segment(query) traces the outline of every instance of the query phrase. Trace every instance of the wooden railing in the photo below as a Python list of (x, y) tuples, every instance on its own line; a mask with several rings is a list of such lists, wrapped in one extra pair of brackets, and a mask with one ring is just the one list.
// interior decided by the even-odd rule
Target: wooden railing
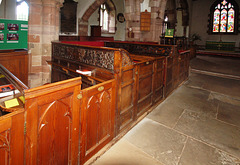
[(159, 56), (171, 56), (174, 52), (174, 46), (172, 45), (166, 45), (150, 44), (144, 43), (138, 42), (140, 43), (130, 42), (114, 42), (108, 41), (110, 42), (105, 42), (105, 46), (107, 47), (120, 48), (124, 49), (130, 53), (132, 54), (148, 56), (158, 57)]
[[(52, 80), (54, 83), (31, 89), (24, 89), (25, 103), (25, 108), (1, 117), (0, 122), (1, 127), (0, 134), (2, 138), (0, 142), (4, 147), (0, 148), (1, 153), (0, 158), (0, 164), (83, 164), (104, 146), (114, 139), (124, 134), (144, 116), (151, 110), (151, 108), (167, 96), (182, 82), (187, 79), (189, 62), (188, 56), (189, 52), (177, 53), (173, 47), (169, 47), (162, 56), (158, 51), (154, 56), (154, 51), (158, 50), (164, 51), (160, 47), (153, 50), (157, 45), (149, 46), (149, 50), (144, 50), (145, 54), (131, 54), (127, 51), (121, 48), (108, 48), (58, 43), (60, 42), (53, 42), (52, 60), (48, 63), (52, 65)], [(91, 75), (83, 75), (76, 72), (77, 69), (88, 69), (93, 71)]]

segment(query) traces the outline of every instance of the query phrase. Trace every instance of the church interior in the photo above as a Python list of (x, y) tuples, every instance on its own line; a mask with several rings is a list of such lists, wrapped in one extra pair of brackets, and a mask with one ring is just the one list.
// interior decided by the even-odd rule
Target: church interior
[(204, 165), (240, 165), (240, 13), (240, 0), (78, 0), (0, 0), (0, 164), (16, 165), (39, 164), (50, 164), (135, 165), (191, 165), (195, 164)]

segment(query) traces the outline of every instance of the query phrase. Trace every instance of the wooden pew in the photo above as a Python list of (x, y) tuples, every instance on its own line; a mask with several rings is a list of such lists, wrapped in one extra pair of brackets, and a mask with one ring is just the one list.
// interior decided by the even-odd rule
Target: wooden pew
[[(190, 52), (189, 50), (183, 51), (180, 54), (179, 52), (176, 45), (161, 45), (149, 43), (135, 42), (127, 42), (115, 41), (113, 42), (105, 42), (105, 46), (107, 47), (122, 48), (128, 51), (129, 53), (142, 56), (146, 56), (156, 58), (154, 59), (158, 60), (160, 56), (165, 58), (164, 67), (165, 68), (164, 75), (164, 97), (166, 97), (175, 89), (188, 78), (189, 64), (189, 56)], [(185, 77), (182, 76), (183, 72), (185, 75)], [(186, 67), (182, 67), (183, 64)], [(161, 69), (162, 65), (160, 65)]]
[[(152, 106), (166, 97), (175, 89), (188, 78), (189, 64), (189, 51), (184, 51), (179, 53), (176, 46), (172, 45), (161, 45), (145, 42), (101, 42), (97, 42), (69, 41), (63, 41), (61, 42), (77, 45), (83, 45), (98, 46), (102, 47), (104, 45), (107, 47), (121, 48), (128, 51), (120, 51), (124, 54), (129, 53), (128, 57), (129, 56), (134, 63), (133, 65), (126, 68), (120, 69), (122, 74), (117, 74), (120, 78), (121, 82), (119, 88), (120, 90), (117, 95), (118, 96), (117, 119), (116, 130), (116, 134), (128, 129), (132, 122), (138, 119), (139, 116), (138, 113), (142, 114), (148, 111)], [(144, 77), (139, 71), (145, 71), (151, 75), (149, 75)], [(148, 80), (144, 80), (143, 77), (147, 79)]]
[[(153, 108), (157, 103), (163, 99), (163, 90), (170, 86), (167, 82), (171, 83), (175, 86), (189, 75), (187, 71), (188, 65), (185, 53), (169, 56), (165, 53), (173, 53), (173, 47), (167, 47), (163, 49), (156, 46), (144, 47), (145, 55), (149, 52), (156, 52), (155, 56), (149, 55), (147, 56), (140, 53), (131, 54), (126, 50), (119, 48), (111, 48), (91, 46), (82, 46), (71, 43), (52, 42), (52, 60), (48, 62), (52, 67), (52, 83), (37, 88), (29, 89), (13, 76), (6, 76), (25, 98), (25, 104), (21, 107), (16, 108), (9, 113), (0, 117), (1, 128), (0, 133), (6, 140), (0, 140), (1, 144), (7, 144), (6, 147), (1, 149), (0, 160), (0, 164), (57, 164), (61, 163), (66, 164), (83, 164), (104, 146), (114, 139), (119, 137), (125, 133)], [(88, 70), (92, 71), (91, 75), (85, 75), (80, 73), (76, 70)], [(2, 74), (7, 75), (12, 75), (3, 69)], [(166, 78), (169, 73), (175, 73), (168, 77), (168, 81)], [(136, 45), (140, 51), (142, 46)], [(158, 56), (158, 53), (165, 56)]]
[(0, 151), (0, 164), (9, 164), (13, 165), (16, 164), (20, 164), (22, 165), (24, 161), (24, 134), (25, 130), (24, 123), (24, 115), (25, 113), (24, 104), (19, 104), (19, 106), (12, 108), (6, 108), (4, 105), (4, 101), (22, 96), (24, 95), (24, 90), (28, 90), (28, 87), (24, 84), (15, 76), (3, 66), (0, 63), (0, 74), (1, 76), (0, 81), (0, 85), (11, 84), (17, 89), (19, 93), (15, 92), (15, 97), (11, 96), (11, 95), (3, 97), (2, 95), (0, 98), (0, 111), (2, 116), (0, 116)]
[[(139, 117), (147, 113), (152, 108), (154, 104), (162, 100), (163, 98), (164, 67), (165, 57), (160, 57), (156, 58), (152, 57), (133, 55), (122, 49), (103, 48), (95, 47), (95, 45), (100, 45), (105, 43), (103, 42), (92, 42), (66, 41), (59, 43), (53, 43), (53, 47), (57, 45), (62, 48), (57, 48), (63, 51), (65, 46), (70, 47), (74, 47), (77, 49), (86, 49), (86, 48), (94, 50), (113, 50), (118, 52), (119, 56), (120, 57), (116, 58), (120, 60), (113, 66), (114, 69), (108, 73), (105, 72), (106, 75), (111, 75), (113, 72), (117, 82), (117, 98), (116, 119), (115, 132), (116, 136), (121, 133), (126, 132), (135, 124)], [(78, 66), (82, 67), (82, 65), (89, 65), (88, 63), (83, 64), (83, 62), (78, 62)], [(54, 52), (52, 61), (59, 59), (55, 57)], [(69, 54), (67, 51), (63, 54)], [(58, 74), (52, 73), (53, 76)], [(94, 64), (95, 68), (98, 65)], [(71, 54), (77, 54), (72, 52)], [(65, 58), (69, 58), (68, 56)], [(73, 59), (70, 61), (74, 61)]]
[[(163, 99), (165, 92), (165, 97), (171, 93), (179, 84), (187, 78), (188, 74), (188, 66), (189, 62), (187, 52), (178, 53), (175, 46), (163, 46), (148, 44), (150, 45), (135, 43), (134, 50), (128, 43), (126, 46), (134, 51), (138, 50), (139, 53), (130, 53), (124, 49), (118, 47), (114, 48), (99, 47), (99, 44), (103, 45), (103, 42), (97, 43), (70, 42), (66, 43), (57, 42), (53, 42), (52, 54), (52, 58), (51, 62), (52, 66), (52, 81), (59, 81), (78, 76), (77, 69), (83, 69), (92, 70), (92, 75), (81, 75), (82, 79), (82, 85), (86, 89), (91, 88), (108, 80), (115, 79), (116, 100), (115, 105), (115, 122), (114, 124), (115, 138), (119, 137), (125, 133), (134, 125), (138, 122), (140, 118), (146, 115), (151, 109), (157, 103)], [(87, 142), (80, 143), (88, 147), (86, 151), (81, 151), (81, 162), (85, 162), (87, 160), (102, 147), (95, 147), (98, 143), (89, 144)], [(88, 130), (92, 133), (88, 136), (92, 139), (91, 134), (95, 135), (94, 127)], [(139, 51), (143, 49), (143, 53)]]
[[(96, 79), (105, 79), (114, 78), (116, 81), (116, 88), (117, 92), (116, 101), (116, 111), (115, 136), (119, 135), (122, 130), (129, 129), (135, 120), (134, 116), (136, 109), (135, 101), (136, 97), (136, 79), (135, 68), (134, 64), (129, 55), (125, 50), (121, 49), (108, 48), (92, 46), (80, 45), (71, 42), (70, 43), (54, 42), (53, 41), (52, 46), (53, 53), (51, 62), (55, 64), (61, 65), (64, 69), (53, 67), (52, 72), (52, 81), (60, 81), (63, 77), (61, 73), (57, 69), (62, 72), (66, 72), (67, 75), (74, 77), (72, 70), (77, 70), (78, 68), (82, 68), (94, 71), (91, 77), (86, 75), (81, 77), (86, 80), (93, 79), (95, 84), (100, 82)], [(98, 43), (93, 43), (85, 42), (85, 44), (90, 45), (100, 44)], [(83, 86), (87, 86), (87, 83), (83, 82)], [(56, 77), (62, 77), (62, 78), (56, 80)]]
[[(65, 80), (49, 84), (35, 88), (29, 89), (19, 80), (0, 64), (0, 70), (2, 75), (19, 90), (21, 95), (16, 95), (10, 96), (18, 98), (23, 95), (25, 99), (25, 104), (12, 108), (1, 106), (1, 111), (5, 111), (9, 113), (0, 117), (0, 123), (1, 127), (0, 132), (0, 144), (5, 147), (0, 147), (0, 164), (20, 165), (27, 164), (82, 164), (114, 138), (115, 109), (116, 97), (116, 83), (115, 79), (106, 78), (102, 79), (96, 79), (97, 83), (85, 89), (81, 89), (82, 79), (79, 74), (72, 78), (70, 72), (66, 73), (68, 77), (63, 76)], [(64, 72), (69, 71), (65, 69)]]

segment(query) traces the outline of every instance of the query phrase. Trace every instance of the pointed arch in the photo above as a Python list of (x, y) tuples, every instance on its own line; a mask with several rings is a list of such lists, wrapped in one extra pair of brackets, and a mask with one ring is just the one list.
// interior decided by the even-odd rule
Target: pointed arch
[(109, 20), (110, 32), (108, 29), (108, 32), (113, 33), (115, 33), (115, 29), (116, 23), (115, 18), (116, 20), (116, 8), (112, 0), (97, 0), (93, 3), (92, 3), (84, 13), (82, 17), (80, 18), (79, 23), (79, 35), (84, 36), (87, 34), (88, 34), (88, 21), (92, 14), (97, 10), (98, 10), (101, 5), (105, 3), (108, 7), (108, 9), (110, 12)]
[(17, 20), (21, 20), (28, 21), (29, 13), (29, 4), (28, 4), (29, 2), (25, 0), (16, 0), (16, 14)]
[(81, 19), (82, 19), (83, 22), (87, 22), (89, 18), (95, 11), (95, 10), (99, 8), (101, 4), (102, 4), (107, 0), (96, 0), (92, 5), (91, 4), (87, 10), (86, 10)]
[(115, 33), (115, 27), (116, 21), (115, 23), (116, 17), (116, 8), (113, 2), (111, 1), (113, 0), (106, 0), (105, 3), (101, 4), (101, 7), (99, 9), (99, 14), (100, 20), (99, 25), (102, 26), (102, 32), (109, 33)]
[(239, 7), (235, 0), (216, 0), (212, 5), (210, 9), (209, 28), (209, 34), (237, 34), (238, 32), (238, 23), (239, 19), (238, 17), (239, 11)]

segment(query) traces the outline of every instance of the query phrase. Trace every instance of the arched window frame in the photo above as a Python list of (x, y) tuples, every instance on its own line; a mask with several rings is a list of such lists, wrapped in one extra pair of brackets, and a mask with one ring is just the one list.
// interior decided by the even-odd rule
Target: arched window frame
[[(29, 5), (27, 0), (16, 0), (16, 16), (17, 20), (21, 20), (28, 21), (29, 13)], [(18, 13), (17, 8), (21, 5), (23, 4), (21, 3), (26, 3), (28, 5), (28, 9), (27, 13), (28, 13), (26, 17), (24, 19), (23, 16), (18, 15), (21, 13)]]
[[(212, 5), (210, 9), (209, 27), (208, 33), (211, 34), (216, 34), (220, 35), (219, 34), (229, 35), (236, 34), (234, 35), (238, 34), (239, 30), (238, 23), (240, 22), (239, 19), (239, 15), (238, 17), (239, 11), (239, 7), (237, 3), (233, 0), (225, 0), (228, 3), (226, 4), (227, 6), (230, 2), (233, 7), (234, 5), (234, 13), (235, 11), (234, 20), (234, 32), (228, 32), (228, 30), (225, 31), (227, 32), (221, 32), (220, 30), (221, 18), (221, 14), (222, 10), (226, 10), (227, 11), (227, 15), (226, 22), (228, 27), (228, 15), (230, 8), (224, 9), (226, 8), (222, 9), (221, 8), (223, 4), (222, 3), (224, 0), (216, 0)], [(214, 16), (215, 11), (220, 4), (220, 8), (219, 11), (220, 13), (219, 28), (218, 32), (213, 32), (213, 28)]]
[(102, 26), (102, 31), (108, 31), (109, 27), (109, 11), (108, 11), (106, 3), (102, 4), (101, 3), (100, 10), (100, 23), (99, 21), (101, 28)]
[(99, 26), (103, 26), (102, 27), (101, 29), (102, 33), (110, 33), (114, 34), (116, 30), (116, 10), (114, 5), (112, 1), (111, 0), (107, 0), (106, 2), (100, 5), (99, 10)]

